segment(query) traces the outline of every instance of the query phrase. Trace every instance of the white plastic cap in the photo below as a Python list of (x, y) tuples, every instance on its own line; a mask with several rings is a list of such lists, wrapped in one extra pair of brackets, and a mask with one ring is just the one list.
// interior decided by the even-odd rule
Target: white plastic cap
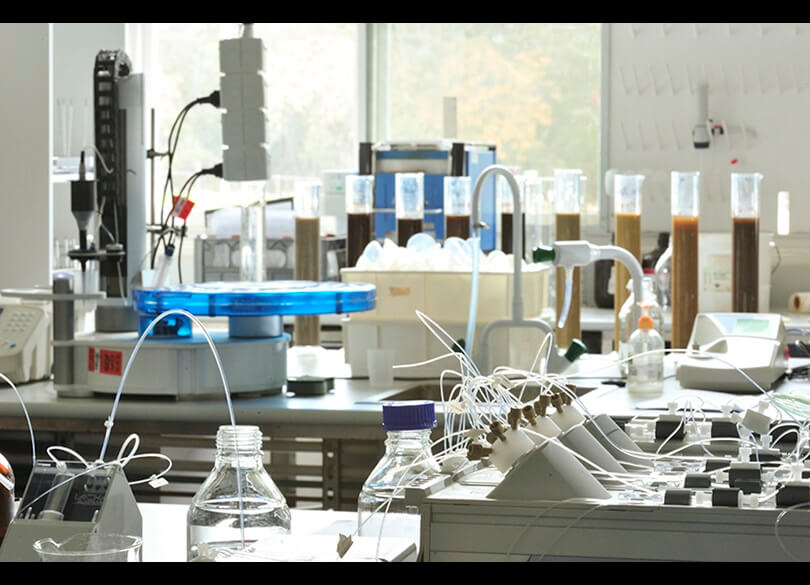
[(739, 449), (738, 454), (740, 461), (749, 463), (752, 451), (750, 447), (745, 446), (741, 446)]

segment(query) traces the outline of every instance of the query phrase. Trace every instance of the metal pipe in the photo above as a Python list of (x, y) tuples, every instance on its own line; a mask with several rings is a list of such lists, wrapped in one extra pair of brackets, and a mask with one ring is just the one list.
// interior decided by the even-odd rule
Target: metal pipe
[(522, 243), (523, 223), (523, 217), (520, 196), (520, 189), (512, 173), (505, 167), (501, 165), (490, 165), (480, 174), (473, 188), (472, 203), (472, 224), (475, 235), (480, 239), (480, 206), (481, 192), (484, 184), (491, 175), (503, 175), (510, 187), (513, 198), (513, 212), (516, 219), (513, 228), (513, 245), (514, 265), (512, 315), (513, 321), (521, 321), (523, 317), (522, 284), (522, 271), (523, 247)]

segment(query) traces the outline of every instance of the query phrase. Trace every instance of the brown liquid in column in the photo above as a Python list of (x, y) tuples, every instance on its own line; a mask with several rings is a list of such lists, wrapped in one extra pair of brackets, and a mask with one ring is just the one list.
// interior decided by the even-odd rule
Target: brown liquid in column
[[(505, 255), (513, 253), (513, 229), (514, 213), (501, 213), (501, 248)], [(522, 227), (522, 248), (525, 254), (526, 249), (525, 236), (526, 230), (525, 215)]]
[(413, 235), (423, 231), (423, 219), (415, 219), (401, 218), (397, 220), (397, 239), (399, 247), (405, 247), (409, 238)]
[[(295, 224), (295, 280), (321, 281), (320, 223), (319, 218), (305, 218), (297, 217)], [(295, 320), (294, 333), (294, 345), (320, 345), (320, 323), (319, 316), (297, 316)]]
[[(573, 283), (571, 303), (564, 329), (557, 328), (557, 345), (563, 348), (567, 347), (574, 338), (581, 338), (580, 309), (581, 305), (580, 274), (580, 268), (574, 268), (573, 273)], [(556, 229), (555, 240), (580, 240), (580, 214), (576, 213), (555, 213)], [(556, 316), (560, 316), (565, 295), (565, 269), (558, 267), (556, 275)]]
[(733, 312), (758, 312), (759, 308), (758, 297), (759, 280), (758, 275), (759, 244), (759, 218), (733, 218)]
[(354, 267), (365, 248), (372, 238), (372, 214), (347, 213), (347, 267)]
[(698, 310), (698, 218), (677, 216), (673, 218), (672, 297), (672, 348), (686, 348), (692, 329), (694, 320)]
[[(627, 213), (616, 213), (616, 245), (627, 250), (641, 262), (641, 214)], [(614, 262), (614, 320), (615, 326), (614, 349), (618, 349), (619, 339), (619, 313), (623, 305), (630, 294), (626, 287), (627, 283), (630, 279), (630, 274), (627, 268), (619, 262)], [(637, 303), (644, 299), (636, 299)]]
[(469, 215), (447, 215), (445, 218), (445, 239), (452, 237), (467, 239), (470, 237), (470, 224), (471, 220)]

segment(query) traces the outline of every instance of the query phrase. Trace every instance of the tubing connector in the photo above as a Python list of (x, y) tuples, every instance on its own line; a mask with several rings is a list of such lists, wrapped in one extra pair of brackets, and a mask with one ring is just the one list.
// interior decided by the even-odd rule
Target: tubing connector
[(535, 412), (541, 417), (547, 417), (547, 410), (551, 403), (551, 397), (547, 395), (540, 395), (534, 405)]

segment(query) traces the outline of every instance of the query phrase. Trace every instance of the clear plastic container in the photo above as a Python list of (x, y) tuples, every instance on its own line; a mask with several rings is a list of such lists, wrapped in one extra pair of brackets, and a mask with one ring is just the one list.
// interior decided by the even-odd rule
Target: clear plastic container
[[(636, 323), (633, 317), (633, 308), (636, 302), (632, 289), (632, 279), (627, 282), (626, 286), (629, 294), (619, 313), (619, 332), (618, 349), (619, 359), (623, 360), (630, 356), (630, 339), (636, 328)], [(663, 311), (658, 303), (658, 296), (657, 289), (654, 279), (650, 276), (644, 276), (642, 283), (642, 291), (643, 297), (641, 301), (648, 309), (647, 313), (653, 320), (654, 328), (663, 339), (664, 335), (664, 318)], [(628, 375), (628, 362), (624, 362), (620, 364), (621, 375)]]
[[(615, 237), (616, 245), (627, 250), (641, 263), (641, 213), (642, 185), (645, 179), (645, 175), (632, 175), (616, 174), (614, 178), (615, 216)], [(614, 265), (615, 290), (614, 303), (614, 316), (616, 325), (615, 342), (618, 347), (620, 336), (618, 323), (620, 310), (627, 297), (626, 286), (630, 279), (630, 274), (627, 268), (623, 263), (616, 261)]]
[(136, 536), (105, 534), (83, 533), (74, 535), (62, 542), (57, 542), (50, 538), (43, 538), (33, 543), (33, 547), (42, 562), (141, 562), (142, 539)]
[[(199, 556), (207, 556), (214, 551), (224, 549), (242, 549), (242, 525), (245, 545), (278, 534), (288, 534), (290, 530), (290, 512), (285, 499), (264, 468), (262, 458), (262, 435), (257, 426), (228, 426), (219, 427), (216, 440), (217, 448), (214, 469), (195, 495), (190, 506), (187, 519), (188, 533), (188, 559), (192, 560)], [(244, 524), (240, 521), (240, 502), (237, 477), (241, 483)]]
[[(321, 187), (320, 183), (314, 180), (296, 183), (294, 204), (295, 210), (295, 238), (294, 249), (295, 257), (294, 274), (296, 280), (321, 281), (321, 268), (320, 217), (319, 219)], [(295, 316), (293, 333), (295, 346), (318, 346), (320, 342), (320, 317), (316, 315)]]
[(698, 263), (699, 253), (698, 244), (699, 222), (699, 172), (671, 172), (671, 204), (673, 224), (672, 239), (673, 254), (672, 259), (672, 348), (686, 348), (698, 309)]
[(733, 312), (758, 312), (759, 274), (758, 270), (759, 256), (759, 185), (762, 175), (758, 173), (731, 173), (731, 210), (733, 222), (733, 245), (732, 308)]
[(350, 175), (345, 177), (345, 188), (347, 223), (347, 267), (354, 267), (358, 259), (367, 245), (373, 238), (373, 221), (374, 175)]
[(395, 178), (395, 214), (397, 221), (397, 235), (398, 245), (402, 247), (406, 246), (408, 239), (413, 235), (423, 231), (424, 209), (424, 173), (396, 173)]
[(469, 177), (453, 177), (444, 177), (444, 199), (445, 231), (445, 239), (452, 237), (457, 237), (465, 240), (470, 237), (471, 227), (471, 186)]
[(358, 500), (358, 533), (362, 536), (383, 536), (409, 538), (419, 545), (419, 508), (405, 505), (404, 493), (406, 487), (423, 484), (440, 476), (438, 464), (431, 453), (430, 431), (436, 424), (434, 403), (430, 401), (387, 402), (383, 407), (383, 425), (387, 433), (385, 454), (365, 481)]
[[(664, 342), (662, 336), (656, 331), (652, 318), (646, 312), (638, 321), (638, 329), (631, 335), (629, 343), (630, 356), (634, 356), (629, 363), (627, 385), (627, 390), (632, 394), (655, 395), (662, 393), (663, 389), (663, 378)], [(655, 351), (646, 355), (639, 355)], [(646, 311), (647, 307), (642, 303)]]

